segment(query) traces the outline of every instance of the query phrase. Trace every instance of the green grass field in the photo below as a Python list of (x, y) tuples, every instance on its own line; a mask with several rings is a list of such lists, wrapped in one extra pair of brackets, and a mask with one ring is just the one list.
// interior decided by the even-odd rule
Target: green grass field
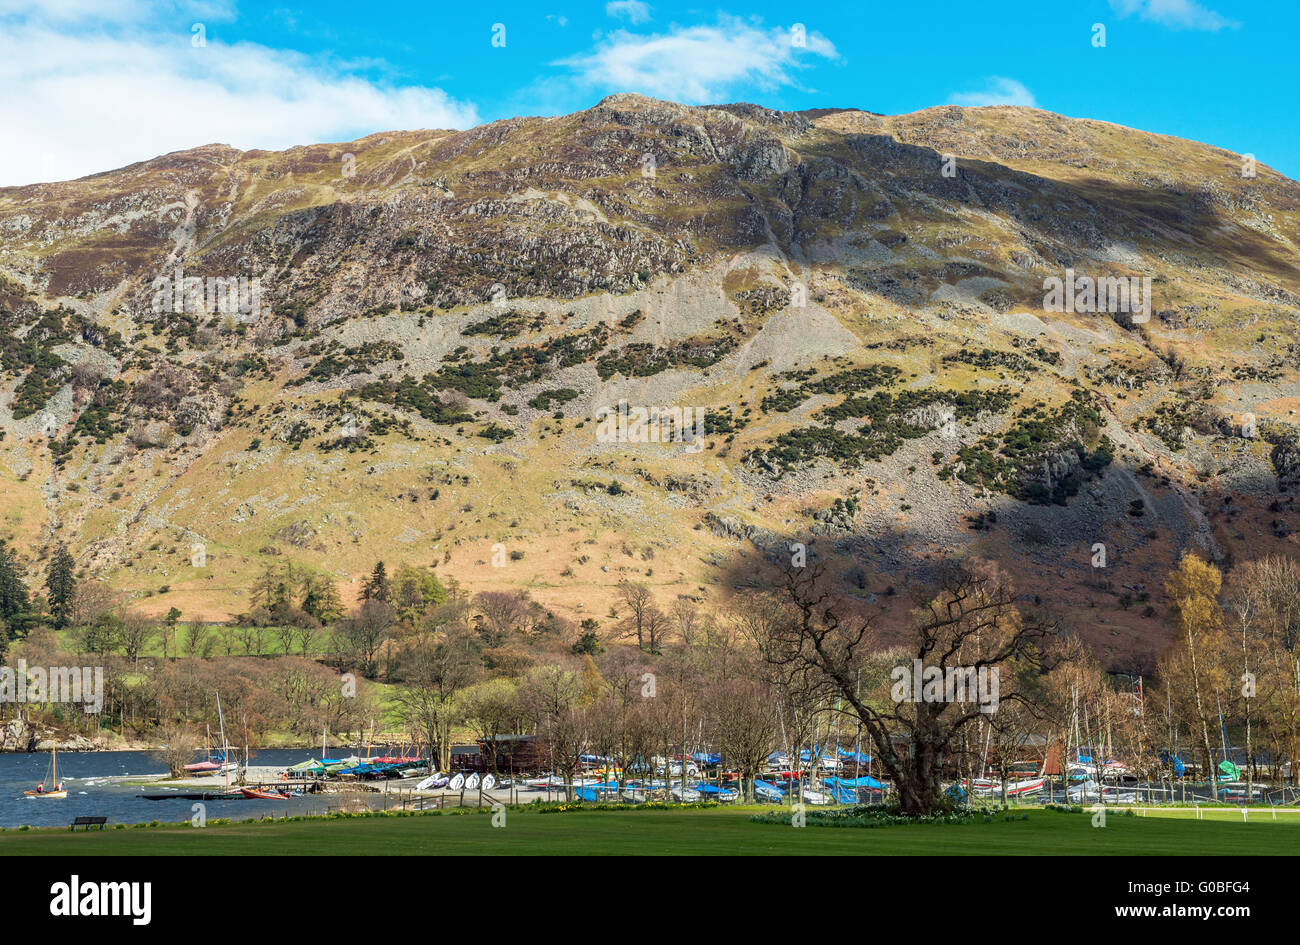
[[(242, 635), (246, 627), (212, 623), (207, 627), (208, 656), (213, 658), (250, 656)], [(256, 656), (267, 658), (284, 655), (303, 655), (299, 641), (292, 640), (287, 651), (276, 627), (264, 627)], [(182, 619), (170, 639), (168, 654), (173, 657), (178, 655), (176, 647), (180, 648), (179, 655), (188, 656), (189, 623)], [(156, 633), (151, 635), (138, 654), (142, 658), (163, 658), (162, 638)], [(58, 644), (68, 652), (78, 652), (78, 631), (66, 629), (55, 633)], [(320, 656), (321, 643), (319, 642), (307, 656), (314, 659)], [(321, 631), (320, 636), (324, 637), (326, 631)]]
[(683, 811), (584, 811), (564, 813), (507, 812), (505, 827), (494, 828), (489, 814), (410, 816), (231, 824), (194, 829), (188, 825), (72, 833), (65, 829), (0, 832), (0, 855), (328, 855), (332, 854), (595, 855), (1285, 855), (1300, 851), (1300, 821), (1239, 820), (1109, 816), (1105, 828), (1093, 828), (1090, 815), (1035, 811), (1027, 819), (963, 825), (924, 825), (869, 828), (792, 827), (751, 823), (749, 809), (706, 809)]

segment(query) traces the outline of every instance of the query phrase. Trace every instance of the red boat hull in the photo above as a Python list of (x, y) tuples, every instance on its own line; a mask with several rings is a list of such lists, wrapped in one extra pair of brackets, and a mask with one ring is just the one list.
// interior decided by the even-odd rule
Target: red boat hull
[(282, 800), (286, 799), (285, 795), (275, 792), (263, 791), (247, 787), (239, 789), (245, 798), (254, 799), (265, 799)]

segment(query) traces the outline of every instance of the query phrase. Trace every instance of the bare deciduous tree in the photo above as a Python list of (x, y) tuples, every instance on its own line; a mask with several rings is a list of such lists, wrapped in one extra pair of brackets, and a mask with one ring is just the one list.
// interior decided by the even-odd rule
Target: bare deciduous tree
[[(786, 610), (784, 617), (769, 622), (760, 648), (767, 659), (791, 672), (817, 680), (851, 708), (872, 742), (877, 758), (894, 783), (900, 811), (909, 815), (927, 814), (951, 806), (941, 787), (942, 766), (961, 746), (960, 732), (983, 716), (979, 702), (925, 698), (919, 693), (900, 699), (889, 685), (889, 676), (868, 660), (881, 647), (870, 618), (841, 593), (823, 561), (796, 568), (783, 560), (760, 581)], [(999, 669), (1012, 660), (1034, 661), (1035, 644), (1047, 628), (1020, 617), (1010, 585), (997, 573), (952, 564), (943, 570), (937, 594), (918, 608), (906, 647), (908, 655), (941, 683)], [(1028, 700), (1011, 684), (998, 692), (999, 703)]]
[(191, 762), (200, 744), (200, 738), (189, 725), (172, 722), (164, 725), (159, 733), (162, 744), (157, 750), (151, 753), (153, 757), (167, 765), (169, 777), (173, 779), (183, 777), (185, 773), (184, 766)]
[(754, 798), (754, 782), (766, 766), (777, 740), (777, 724), (772, 691), (758, 679), (739, 677), (725, 680), (710, 690), (708, 698), (717, 748), (728, 762), (736, 767), (740, 775), (745, 801), (752, 803)]

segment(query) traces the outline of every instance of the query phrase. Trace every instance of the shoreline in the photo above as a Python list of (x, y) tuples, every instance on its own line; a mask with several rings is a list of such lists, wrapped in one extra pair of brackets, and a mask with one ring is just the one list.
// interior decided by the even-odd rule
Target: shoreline
[[(99, 743), (80, 735), (77, 739), (65, 740), (41, 738), (31, 747), (25, 749), (0, 747), (0, 755), (23, 754), (40, 754), (49, 752), (52, 748), (61, 753), (76, 754), (87, 754), (123, 751), (152, 752), (161, 751), (164, 747), (163, 743), (127, 741)], [(284, 745), (272, 744), (252, 748), (253, 753), (264, 751), (302, 751), (315, 752), (315, 745), (288, 744)], [(329, 751), (356, 752), (355, 743), (328, 743), (326, 747)], [(0, 723), (1, 729), (5, 723)]]

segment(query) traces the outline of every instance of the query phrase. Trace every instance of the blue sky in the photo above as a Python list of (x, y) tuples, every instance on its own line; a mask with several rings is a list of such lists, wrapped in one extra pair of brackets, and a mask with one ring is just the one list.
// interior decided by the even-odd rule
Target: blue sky
[[(510, 116), (558, 114), (585, 108), (612, 91), (632, 91), (692, 103), (751, 101), (775, 108), (854, 107), (893, 114), (941, 104), (1020, 104), (1201, 140), (1246, 154), (1295, 178), (1300, 177), (1299, 31), (1294, 4), (1216, 0), (1050, 0), (781, 3), (753, 0), (719, 5), (633, 0), (602, 2), (485, 0), (454, 4), (341, 0), (255, 3), (248, 0), (49, 0), (37, 5), (0, 0), (0, 129), (0, 185), (75, 177), (199, 144), (221, 142), (248, 149), (342, 140), (393, 128), (463, 127)], [(1105, 47), (1094, 46), (1095, 23), (1105, 26)]]

